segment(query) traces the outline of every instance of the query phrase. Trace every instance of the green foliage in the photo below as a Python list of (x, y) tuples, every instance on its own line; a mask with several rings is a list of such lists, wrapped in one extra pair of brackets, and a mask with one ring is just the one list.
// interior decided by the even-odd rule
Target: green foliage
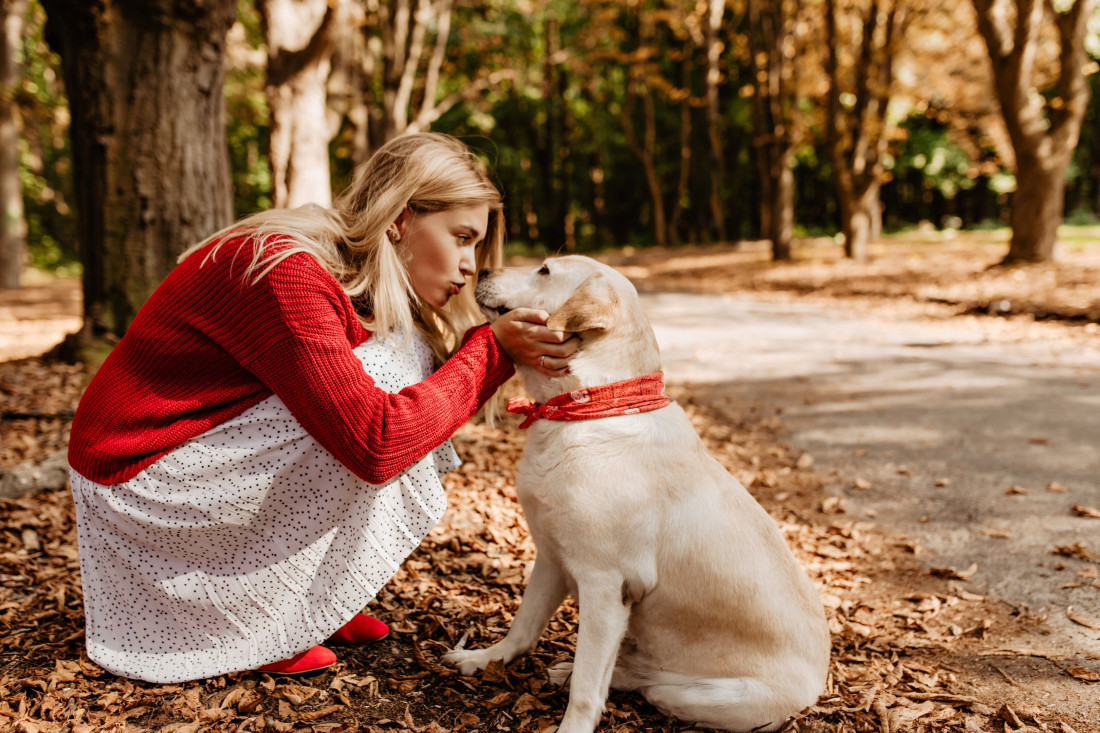
[[(232, 60), (227, 69), (225, 87), (227, 134), (234, 194), (234, 212), (237, 217), (269, 208), (272, 204), (272, 185), (267, 153), (270, 130), (270, 121), (265, 90), (265, 68), (246, 57)], [(246, 49), (259, 49), (263, 47), (261, 19), (251, 0), (241, 0), (238, 4), (238, 22), (242, 30)]]
[(909, 133), (895, 155), (892, 170), (896, 178), (907, 178), (916, 170), (924, 188), (937, 189), (946, 199), (954, 198), (959, 192), (972, 189), (977, 183), (977, 168), (963, 149), (949, 139), (946, 125), (939, 122), (934, 115), (917, 113), (910, 116), (903, 125)]
[(75, 217), (71, 207), (73, 192), (68, 107), (61, 79), (60, 60), (50, 49), (43, 38), (45, 12), (36, 0), (31, 0), (25, 20), (24, 41), (17, 59), (22, 69), (22, 81), (14, 96), (23, 123), (19, 143), (20, 176), (23, 189), (24, 214), (27, 226), (27, 242), (32, 266), (44, 271), (67, 275), (80, 272), (75, 240)]
[[(699, 24), (706, 5), (682, 0), (473, 0), (456, 4), (438, 98), (477, 89), (478, 94), (448, 110), (431, 128), (460, 136), (485, 157), (506, 197), (511, 251), (535, 254), (570, 248), (576, 251), (654, 242), (655, 209), (643, 161), (630, 142), (645, 144), (647, 125), (651, 125), (653, 165), (673, 241), (708, 241), (716, 236), (710, 204), (710, 174), (716, 166), (707, 137), (705, 98), (705, 53)], [(27, 21), (24, 81), (17, 95), (24, 122), (20, 151), (30, 249), (36, 266), (53, 270), (76, 261), (67, 106), (56, 58), (42, 41), (43, 10), (33, 0)], [(891, 180), (882, 187), (889, 227), (902, 228), (925, 219), (938, 223), (960, 219), (969, 227), (984, 219), (997, 227), (1015, 182), (1010, 172), (996, 171), (990, 150), (973, 159), (948, 134), (947, 109), (905, 119), (903, 140), (892, 148)], [(266, 96), (261, 19), (251, 0), (240, 0), (225, 76), (227, 135), (237, 217), (272, 206), (272, 183), (267, 154), (271, 125)], [(731, 238), (759, 236), (760, 185), (756, 171), (749, 100), (738, 92), (748, 81), (739, 33), (742, 8), (729, 4), (723, 36), (718, 132), (724, 155), (725, 185), (718, 195)], [(796, 235), (831, 235), (837, 228), (831, 169), (823, 152), (821, 129), (795, 153)], [(1096, 216), (1100, 195), (1100, 73), (1090, 78), (1093, 95), (1070, 176), (1067, 207), (1077, 221)], [(334, 191), (350, 180), (352, 159), (349, 135), (340, 134), (330, 150)], [(685, 188), (680, 190), (682, 107), (686, 97), (691, 128), (686, 144), (691, 163)], [(810, 118), (817, 102), (808, 97), (798, 102)], [(647, 119), (645, 99), (652, 99), (653, 115)]]

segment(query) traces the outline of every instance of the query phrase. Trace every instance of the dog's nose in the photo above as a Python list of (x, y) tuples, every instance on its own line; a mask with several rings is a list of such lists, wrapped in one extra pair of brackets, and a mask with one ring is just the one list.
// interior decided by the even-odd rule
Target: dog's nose
[(488, 275), (492, 270), (489, 268), (483, 268), (478, 271), (478, 280), (482, 279)]

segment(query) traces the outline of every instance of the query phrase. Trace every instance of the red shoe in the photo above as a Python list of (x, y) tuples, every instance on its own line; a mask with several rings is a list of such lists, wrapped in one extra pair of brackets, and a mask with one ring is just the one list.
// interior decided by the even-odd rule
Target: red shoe
[(326, 642), (332, 644), (359, 644), (379, 641), (387, 636), (390, 628), (383, 622), (371, 616), (359, 612), (347, 623), (333, 634)]
[(259, 667), (257, 671), (283, 675), (293, 675), (314, 672), (328, 667), (335, 663), (337, 659), (336, 655), (330, 650), (323, 646), (317, 645), (290, 658)]

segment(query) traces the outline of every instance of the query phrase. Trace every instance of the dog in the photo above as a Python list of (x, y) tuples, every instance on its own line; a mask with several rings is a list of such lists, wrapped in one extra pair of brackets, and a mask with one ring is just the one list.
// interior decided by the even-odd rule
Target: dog
[(525, 413), (531, 430), (518, 470), (517, 490), (538, 554), (519, 609), (505, 638), (483, 650), (453, 649), (443, 660), (468, 676), (498, 659), (506, 663), (531, 649), (568, 593), (578, 601), (579, 625), (574, 663), (550, 670), (552, 681), (569, 682), (569, 700), (558, 733), (591, 733), (600, 721), (609, 688), (638, 691), (661, 712), (706, 727), (736, 731), (773, 731), (816, 700), (825, 687), (831, 644), (822, 602), (766, 512), (706, 450), (683, 410), (663, 396), (658, 345), (632, 284), (614, 269), (583, 256), (552, 257), (533, 270), (497, 269), (482, 271), (474, 295), (489, 319), (521, 306), (549, 312), (548, 328), (579, 333), (582, 341), (566, 376), (550, 378), (529, 367), (518, 367), (532, 402), (519, 398), (508, 409)]

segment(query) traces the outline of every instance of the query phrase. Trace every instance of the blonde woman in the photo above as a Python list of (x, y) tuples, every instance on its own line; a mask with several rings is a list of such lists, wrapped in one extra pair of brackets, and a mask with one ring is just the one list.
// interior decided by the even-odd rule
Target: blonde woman
[(256, 214), (189, 250), (143, 308), (91, 382), (76, 411), (69, 450), (86, 610), (86, 640), (89, 657), (114, 674), (155, 682), (177, 682), (250, 669), (289, 674), (321, 670), (337, 658), (323, 643), (361, 643), (385, 636), (385, 624), (359, 612), (442, 516), (447, 503), (439, 477), (457, 464), (448, 439), (514, 373), (513, 361), (561, 375), (577, 341), (545, 327), (546, 313), (519, 310), (478, 328), (472, 282), (480, 268), (500, 263), (503, 235), (501, 198), (477, 158), (453, 137), (422, 133), (397, 139), (378, 149), (331, 211), (316, 207)]

